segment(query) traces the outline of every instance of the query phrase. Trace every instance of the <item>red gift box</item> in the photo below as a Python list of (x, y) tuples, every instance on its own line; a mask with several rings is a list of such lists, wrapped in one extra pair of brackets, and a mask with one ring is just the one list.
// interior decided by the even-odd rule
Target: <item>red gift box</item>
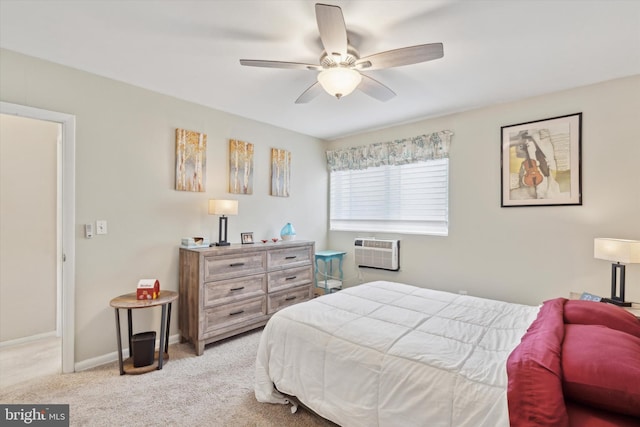
[(158, 298), (160, 290), (159, 280), (155, 279), (141, 279), (138, 283), (136, 296), (138, 300), (149, 300)]

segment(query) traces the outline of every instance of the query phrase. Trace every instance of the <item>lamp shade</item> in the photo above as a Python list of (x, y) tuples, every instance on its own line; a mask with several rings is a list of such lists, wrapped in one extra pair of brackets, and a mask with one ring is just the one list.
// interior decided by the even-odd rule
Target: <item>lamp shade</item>
[(348, 95), (359, 85), (362, 79), (362, 75), (357, 71), (352, 69), (341, 67), (335, 67), (333, 68), (325, 69), (318, 74), (317, 79), (325, 91), (338, 98)]
[(594, 258), (623, 263), (640, 263), (640, 241), (608, 238), (596, 238), (594, 241)]
[(215, 200), (211, 199), (213, 200), (209, 200), (208, 213), (211, 215), (238, 215), (238, 200)]

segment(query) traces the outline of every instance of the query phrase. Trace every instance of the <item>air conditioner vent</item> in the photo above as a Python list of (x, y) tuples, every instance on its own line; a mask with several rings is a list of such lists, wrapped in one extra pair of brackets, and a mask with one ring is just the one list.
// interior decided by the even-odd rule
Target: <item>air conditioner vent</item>
[(382, 240), (367, 238), (356, 238), (354, 243), (355, 249), (355, 263), (360, 267), (383, 269), (393, 271), (399, 271), (399, 240)]

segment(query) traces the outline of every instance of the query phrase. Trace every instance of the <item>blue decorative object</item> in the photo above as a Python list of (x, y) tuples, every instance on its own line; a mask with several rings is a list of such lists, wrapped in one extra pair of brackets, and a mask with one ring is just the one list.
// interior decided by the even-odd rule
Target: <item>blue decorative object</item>
[(291, 240), (295, 239), (296, 235), (296, 232), (294, 228), (291, 223), (287, 223), (281, 230), (280, 235), (283, 241), (284, 240)]

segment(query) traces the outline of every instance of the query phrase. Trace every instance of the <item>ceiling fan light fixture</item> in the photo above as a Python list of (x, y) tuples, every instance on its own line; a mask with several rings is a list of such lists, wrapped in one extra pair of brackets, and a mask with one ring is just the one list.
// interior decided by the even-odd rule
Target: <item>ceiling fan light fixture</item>
[(320, 84), (326, 92), (338, 99), (349, 94), (355, 90), (362, 80), (362, 75), (357, 71), (349, 68), (341, 67), (335, 67), (322, 70), (317, 77)]
[(431, 43), (405, 47), (372, 54), (361, 58), (356, 48), (350, 44), (342, 10), (339, 6), (317, 3), (315, 7), (318, 29), (323, 50), (320, 56), (318, 65), (295, 62), (241, 59), (240, 64), (244, 66), (307, 70), (318, 71), (317, 80), (296, 99), (295, 104), (307, 103), (324, 91), (339, 99), (353, 92), (356, 88), (365, 94), (380, 101), (385, 102), (396, 96), (395, 92), (380, 82), (360, 72), (410, 65), (442, 58), (444, 54), (442, 43)]

